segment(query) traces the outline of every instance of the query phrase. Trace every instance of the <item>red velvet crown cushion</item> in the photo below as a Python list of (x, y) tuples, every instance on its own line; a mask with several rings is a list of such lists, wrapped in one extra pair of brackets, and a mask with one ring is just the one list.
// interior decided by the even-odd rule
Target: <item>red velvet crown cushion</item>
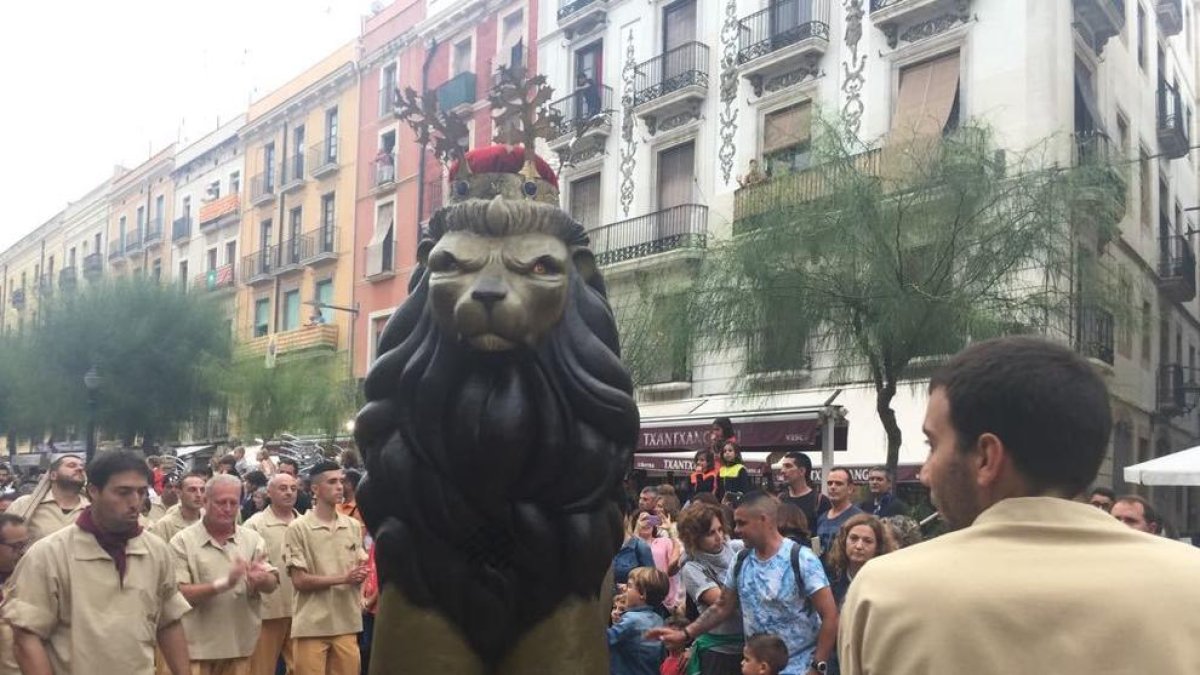
[[(466, 156), (471, 172), (476, 174), (483, 173), (518, 173), (524, 165), (525, 157), (523, 146), (493, 145), (469, 151)], [(558, 189), (558, 179), (550, 165), (540, 157), (535, 155), (534, 163), (540, 177)], [(452, 181), (457, 178), (459, 164), (456, 160), (450, 167), (449, 176)]]

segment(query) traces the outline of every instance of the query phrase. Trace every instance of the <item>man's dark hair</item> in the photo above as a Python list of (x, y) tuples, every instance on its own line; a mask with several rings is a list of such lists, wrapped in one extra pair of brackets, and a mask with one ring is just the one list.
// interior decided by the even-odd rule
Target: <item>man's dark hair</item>
[(49, 467), (49, 471), (57, 471), (65, 460), (69, 458), (73, 458), (82, 461), (84, 458), (78, 455), (72, 454), (65, 454), (52, 461)]
[(894, 473), (884, 466), (873, 466), (868, 471), (868, 477), (870, 473), (883, 473), (889, 483), (895, 483)]
[(207, 481), (211, 476), (211, 474), (200, 470), (193, 470), (185, 474), (180, 478), (179, 483), (182, 487), (182, 482), (188, 478), (199, 478), (203, 483), (207, 483)]
[(958, 450), (966, 453), (985, 432), (998, 436), (1016, 467), (1037, 493), (1053, 489), (1072, 496), (1082, 493), (1095, 478), (1104, 457), (1112, 425), (1108, 391), (1103, 382), (1087, 361), (1067, 348), (1042, 339), (1017, 336), (978, 342), (959, 353), (931, 378), (930, 393), (942, 388), (948, 401), (950, 421), (956, 433)]
[(788, 666), (789, 658), (789, 653), (786, 645), (780, 637), (770, 634), (757, 634), (750, 637), (745, 644), (746, 652), (755, 659), (766, 664), (770, 668), (772, 673), (778, 673)]
[(317, 476), (326, 472), (342, 470), (342, 468), (338, 463), (331, 460), (323, 460), (318, 462), (309, 469), (308, 475), (310, 480), (315, 480)]
[(281, 465), (285, 464), (289, 465), (296, 469), (297, 473), (299, 473), (299, 464), (293, 457), (280, 456), (277, 463)]
[(1117, 498), (1115, 491), (1107, 487), (1102, 486), (1098, 486), (1090, 490), (1089, 497), (1100, 495), (1105, 497), (1115, 502)]
[(246, 482), (248, 482), (252, 489), (255, 489), (267, 486), (268, 480), (265, 474), (260, 470), (253, 470), (248, 472), (243, 478)]
[(1139, 495), (1130, 494), (1128, 495), (1123, 495), (1115, 499), (1113, 503), (1120, 503), (1141, 504), (1143, 511), (1143, 518), (1147, 523), (1154, 524), (1158, 533), (1162, 534), (1166, 525), (1164, 518), (1155, 508), (1149, 500)]
[(762, 491), (756, 490), (744, 494), (737, 504), (737, 508), (741, 508), (760, 509), (773, 518), (777, 516), (779, 501), (774, 497)]
[(811, 458), (803, 452), (797, 451), (786, 452), (784, 457), (793, 461), (797, 467), (804, 470), (806, 481), (811, 480), (812, 470), (813, 467)]
[[(847, 483), (851, 486), (856, 485), (855, 478), (849, 469), (843, 466), (834, 466), (829, 471), (829, 475), (836, 471), (845, 473), (847, 477)], [(826, 476), (824, 480), (828, 480), (829, 476)]]
[(0, 513), (0, 539), (3, 539), (2, 535), (4, 528), (11, 526), (25, 525), (25, 519), (17, 515), (9, 513)]
[(152, 481), (152, 473), (142, 457), (133, 451), (125, 450), (112, 450), (98, 453), (86, 467), (86, 471), (89, 483), (101, 491), (116, 473), (135, 472), (145, 477), (148, 483)]
[(236, 457), (230, 453), (219, 458), (217, 464), (220, 465), (228, 465), (231, 469), (236, 470), (236, 466), (238, 461)]

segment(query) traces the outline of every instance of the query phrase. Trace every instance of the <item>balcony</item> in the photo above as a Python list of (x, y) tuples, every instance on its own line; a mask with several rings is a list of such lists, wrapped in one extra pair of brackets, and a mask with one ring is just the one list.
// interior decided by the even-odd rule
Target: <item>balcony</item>
[(550, 149), (555, 150), (569, 147), (577, 137), (589, 139), (602, 147), (612, 130), (613, 92), (611, 87), (604, 85), (590, 85), (549, 104), (550, 109), (558, 112), (562, 120), (558, 128), (558, 135), (549, 141)]
[(259, 206), (270, 203), (275, 198), (275, 176), (273, 172), (265, 172), (254, 176), (251, 180), (251, 203), (255, 206)]
[[(733, 229), (735, 236), (779, 221), (781, 216), (797, 206), (819, 199), (828, 193), (828, 182), (823, 175), (831, 169), (806, 169), (772, 176), (761, 182), (738, 188), (735, 192)], [(850, 159), (848, 169), (869, 176), (882, 176), (882, 163), (883, 153), (879, 148), (856, 155)]]
[(150, 220), (147, 224), (143, 240), (145, 248), (161, 244), (163, 233), (163, 221), (161, 217), (157, 217)]
[(39, 295), (44, 297), (52, 295), (55, 286), (53, 276), (52, 274), (42, 274), (36, 281), (36, 289)]
[(557, 12), (557, 19), (558, 25), (564, 32), (568, 40), (572, 39), (576, 34), (586, 34), (604, 23), (607, 10), (607, 0), (560, 0)]
[(172, 243), (179, 243), (187, 240), (191, 235), (191, 226), (192, 224), (190, 216), (183, 216), (174, 220), (172, 224)]
[[(750, 80), (757, 95), (762, 96), (765, 82), (785, 82), (777, 77), (794, 72), (817, 73), (819, 60), (829, 47), (829, 0), (777, 0), (768, 7), (741, 20), (738, 24), (738, 51), (736, 59), (742, 75)], [(786, 81), (799, 80), (789, 76)], [(772, 90), (783, 87), (767, 87)]]
[(1181, 0), (1156, 0), (1155, 7), (1157, 22), (1164, 35), (1170, 37), (1178, 34), (1183, 30), (1185, 17), (1183, 12)]
[(1184, 237), (1177, 235), (1170, 235), (1160, 240), (1160, 258), (1158, 268), (1158, 286), (1165, 296), (1176, 302), (1187, 302), (1195, 298), (1197, 292), (1196, 259), (1189, 241)]
[(210, 228), (217, 228), (227, 225), (231, 225), (240, 222), (240, 194), (233, 193), (202, 205), (199, 211), (198, 221), (201, 232)]
[(60, 270), (58, 282), (60, 288), (67, 291), (75, 289), (78, 283), (78, 272), (77, 268), (73, 266), (69, 266)]
[(870, 0), (871, 20), (879, 30), (883, 32), (890, 48), (895, 48), (903, 34), (905, 41), (913, 41), (929, 36), (930, 32), (949, 18), (965, 21), (970, 17), (970, 0)]
[(621, 221), (598, 227), (588, 232), (591, 242), (591, 248), (599, 265), (604, 266), (626, 261), (639, 259), (675, 250), (705, 248), (707, 240), (707, 206), (695, 204), (685, 204), (638, 217)]
[(375, 194), (386, 192), (395, 188), (396, 169), (395, 164), (395, 156), (389, 153), (378, 157), (372, 161), (372, 193)]
[(1109, 39), (1120, 34), (1125, 24), (1125, 0), (1073, 0), (1074, 25), (1085, 41), (1097, 55), (1101, 54), (1105, 45)]
[(194, 278), (193, 287), (198, 289), (202, 288), (208, 292), (213, 293), (235, 290), (236, 277), (234, 263), (229, 263), (198, 275)]
[(303, 237), (298, 236), (282, 241), (277, 247), (276, 263), (271, 272), (274, 274), (279, 275), (302, 269), (301, 262), (301, 255), (302, 241)]
[(1181, 95), (1175, 88), (1161, 82), (1157, 94), (1157, 136), (1161, 155), (1173, 160), (1185, 156), (1189, 153), (1188, 122)]
[(124, 249), (123, 244), (120, 238), (116, 239), (118, 240), (110, 241), (109, 246), (108, 257), (110, 261), (118, 261), (124, 258)]
[(299, 151), (288, 160), (283, 163), (283, 170), (282, 183), (280, 188), (282, 193), (287, 194), (300, 188), (304, 185), (305, 168), (304, 155)]
[(446, 111), (463, 112), (476, 102), (476, 76), (474, 72), (466, 71), (456, 75), (437, 88), (436, 94), (439, 110)]
[(319, 350), (335, 351), (338, 346), (338, 326), (333, 324), (324, 324), (312, 326), (304, 326), (288, 331), (280, 332), (255, 338), (246, 343), (245, 348), (248, 352), (265, 355), (273, 341), (276, 356)]
[(24, 288), (17, 288), (12, 290), (10, 300), (12, 307), (18, 310), (22, 310), (26, 304), (26, 296)]
[(82, 265), (83, 276), (90, 281), (98, 278), (102, 275), (103, 267), (103, 256), (99, 252), (83, 256)]
[(707, 95), (709, 75), (709, 47), (701, 42), (690, 42), (641, 63), (635, 70), (635, 87), (633, 95), (634, 112), (645, 119), (651, 135), (700, 119), (700, 104)]
[(1197, 369), (1176, 364), (1164, 364), (1159, 367), (1157, 380), (1156, 405), (1158, 413), (1167, 417), (1173, 417), (1185, 414), (1193, 410), (1200, 399), (1200, 379), (1197, 375)]
[(337, 227), (327, 225), (302, 236), (300, 255), (301, 264), (314, 266), (326, 261), (334, 260), (338, 257), (337, 246)]
[(338, 170), (338, 154), (339, 146), (337, 138), (325, 140), (310, 148), (308, 160), (311, 176), (318, 179), (331, 175)]
[(1076, 350), (1085, 357), (1112, 366), (1114, 362), (1114, 319), (1112, 313), (1107, 310), (1097, 306), (1086, 306), (1080, 309), (1078, 332), (1076, 338)]
[(1099, 130), (1077, 131), (1074, 137), (1074, 166), (1086, 169), (1080, 178), (1087, 182), (1074, 191), (1075, 201), (1071, 206), (1073, 219), (1082, 224), (1089, 224), (1107, 229), (1119, 222), (1126, 210), (1127, 179), (1122, 160), (1107, 134)]
[(126, 255), (133, 253), (139, 252), (143, 250), (142, 232), (140, 231), (127, 232), (124, 238), (124, 251)]
[(777, 379), (770, 376), (784, 376), (779, 379), (787, 379), (785, 375), (800, 376), (807, 375), (811, 369), (811, 357), (802, 347), (804, 343), (790, 336), (782, 336), (772, 331), (761, 331), (750, 335), (747, 342), (746, 363), (745, 368), (747, 373), (757, 376), (756, 380), (762, 382)]
[(271, 245), (244, 257), (242, 267), (245, 283), (253, 286), (272, 281), (278, 258), (278, 245)]

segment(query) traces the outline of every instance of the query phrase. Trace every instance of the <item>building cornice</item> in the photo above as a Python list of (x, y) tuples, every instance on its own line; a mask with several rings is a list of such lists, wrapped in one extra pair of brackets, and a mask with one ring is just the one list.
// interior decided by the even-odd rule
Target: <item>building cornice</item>
[(363, 55), (359, 63), (359, 72), (366, 72), (376, 67), (384, 61), (393, 59), (406, 48), (418, 41), (421, 36), (417, 31), (416, 26), (407, 30), (371, 52)]
[(248, 123), (242, 129), (239, 135), (247, 143), (260, 139), (287, 121), (310, 111), (322, 103), (338, 96), (350, 85), (358, 82), (358, 69), (356, 61), (348, 61), (327, 75)]

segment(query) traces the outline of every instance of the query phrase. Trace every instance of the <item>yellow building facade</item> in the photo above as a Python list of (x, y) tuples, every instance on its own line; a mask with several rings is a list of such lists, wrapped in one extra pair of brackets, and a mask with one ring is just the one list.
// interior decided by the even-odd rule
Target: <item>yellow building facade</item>
[(0, 330), (8, 332), (18, 332), (34, 325), (39, 315), (39, 309), (58, 289), (58, 281), (56, 277), (63, 267), (62, 251), (64, 213), (60, 212), (45, 223), (0, 254), (0, 288), (3, 306), (0, 310)]
[(239, 263), (236, 335), (252, 352), (285, 355), (311, 350), (345, 350), (352, 342), (352, 313), (329, 307), (353, 309), (354, 224), (359, 86), (354, 42), (333, 53), (284, 86), (251, 105), (241, 134), (248, 188), (239, 237), (244, 255)]
[(171, 247), (169, 242), (174, 200), (174, 185), (171, 175), (174, 164), (175, 148), (172, 144), (114, 181), (110, 195), (107, 256), (109, 269), (115, 276), (130, 275), (145, 275), (157, 280), (170, 279)]

